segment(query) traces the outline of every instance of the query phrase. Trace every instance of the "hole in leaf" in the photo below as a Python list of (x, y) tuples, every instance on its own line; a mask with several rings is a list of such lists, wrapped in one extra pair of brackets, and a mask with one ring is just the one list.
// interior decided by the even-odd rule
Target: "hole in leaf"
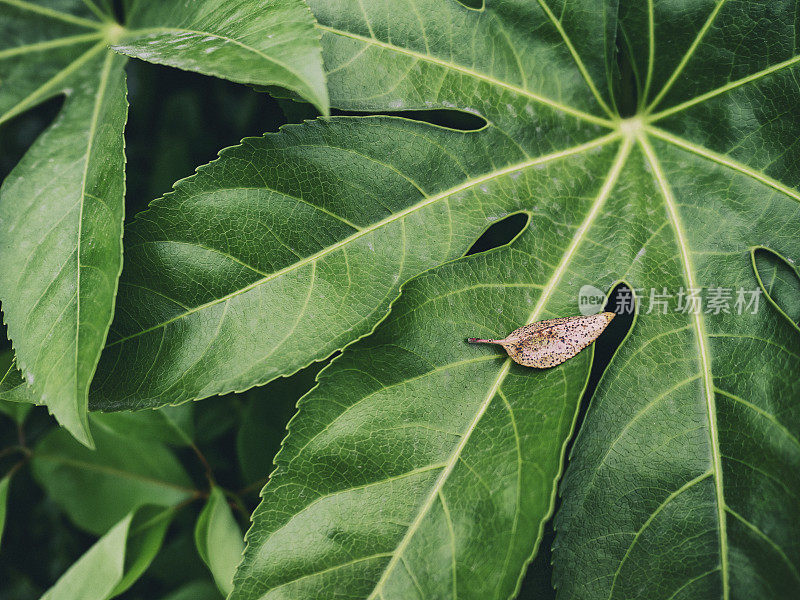
[(632, 298), (633, 291), (626, 284), (620, 283), (612, 291), (603, 310), (618, 313), (595, 343), (594, 356), (592, 368), (578, 421), (580, 424), (588, 404), (588, 399), (592, 396), (603, 373), (617, 349), (631, 328), (634, 316), (633, 312), (618, 312), (618, 308), (625, 305), (625, 298)]
[(477, 10), (482, 10), (484, 6), (484, 0), (455, 0), (467, 8)]
[(777, 253), (764, 248), (757, 248), (753, 253), (754, 268), (761, 281), (763, 290), (793, 322), (800, 323), (800, 278), (796, 269)]
[(435, 110), (414, 110), (383, 112), (377, 113), (372, 112), (367, 113), (352, 111), (332, 110), (332, 115), (343, 116), (363, 116), (364, 114), (390, 116), (400, 117), (422, 122), (441, 127), (464, 131), (478, 131), (487, 125), (486, 119), (473, 113), (455, 109), (437, 109)]
[(507, 244), (517, 236), (527, 225), (529, 218), (528, 213), (515, 213), (505, 217), (489, 226), (467, 252), (466, 255), (482, 252)]
[[(555, 538), (555, 534), (552, 516), (544, 525), (543, 531), (538, 551), (534, 559), (528, 567), (522, 582), (520, 592), (517, 598), (523, 599), (550, 600), (556, 600), (556, 593), (552, 585), (552, 545)], [(556, 500), (556, 508), (561, 504), (560, 495)]]
[[(616, 351), (630, 330), (634, 319), (634, 312), (619, 308), (627, 306), (626, 301), (633, 297), (633, 292), (630, 287), (623, 283), (619, 283), (609, 295), (603, 311), (615, 312), (617, 315), (594, 344), (594, 356), (591, 370), (586, 389), (583, 395), (576, 423), (575, 432), (579, 431), (584, 419), (592, 397), (603, 374)], [(568, 442), (566, 456), (569, 456), (575, 437)]]

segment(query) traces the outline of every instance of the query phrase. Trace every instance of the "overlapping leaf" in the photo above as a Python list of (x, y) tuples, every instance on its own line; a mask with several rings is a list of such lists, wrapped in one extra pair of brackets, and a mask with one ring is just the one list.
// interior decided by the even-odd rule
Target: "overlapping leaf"
[[(599, 101), (586, 93), (585, 82), (557, 28), (542, 9), (479, 13), (449, 0), (429, 4), (424, 21), (430, 55), (427, 61), (416, 29), (392, 27), (395, 43), (421, 46), (419, 50), (378, 47), (378, 55), (346, 35), (347, 48), (330, 50), (326, 57), (337, 105), (347, 108), (411, 108), (455, 106), (483, 114), (491, 122), (484, 130), (466, 134), (397, 119), (342, 119), (285, 128), (280, 134), (245, 140), (156, 202), (128, 227), (128, 268), (123, 276), (120, 305), (100, 368), (92, 406), (103, 409), (154, 406), (239, 390), (291, 373), (369, 332), (385, 314), (401, 283), (419, 272), (461, 255), (488, 224), (524, 207), (536, 213), (526, 173), (549, 169), (550, 162), (603, 144), (605, 119), (586, 113)], [(321, 16), (353, 21), (352, 29), (367, 29), (356, 2), (313, 5)], [(414, 15), (410, 7), (384, 5), (384, 19), (372, 27), (386, 32), (389, 17)], [(457, 27), (474, 29), (475, 48), (469, 49), (455, 33)], [(532, 28), (549, 43), (533, 46), (525, 42)], [(394, 89), (391, 99), (376, 98), (378, 89)], [(339, 73), (351, 68), (358, 72), (336, 84)], [(429, 101), (426, 85), (440, 89), (439, 96)], [(369, 57), (368, 69), (353, 63), (360, 56)], [(537, 75), (520, 68), (521, 64), (536, 64)], [(542, 74), (559, 71), (558, 83)], [(559, 194), (559, 180), (551, 182), (552, 194)], [(352, 91), (357, 101), (342, 96)]]
[[(444, 266), (409, 283), (388, 320), (371, 336), (351, 348), (321, 376), (321, 384), (302, 403), (254, 521), (233, 597), (508, 597), (537, 539), (537, 527), (548, 511), (547, 485), (559, 473), (556, 456), (570, 429), (522, 418), (517, 433), (549, 440), (543, 449), (514, 451), (511, 414), (530, 408), (570, 414), (586, 374), (586, 355), (546, 372), (517, 373), (487, 350), (462, 346), (465, 335), (496, 336), (531, 319), (575, 313), (579, 287), (588, 283), (607, 290), (620, 280), (649, 294), (730, 289), (728, 310), (680, 311), (675, 297), (666, 310), (643, 311), (605, 374), (582, 429), (564, 485), (555, 552), (555, 582), (562, 597), (691, 598), (788, 597), (799, 582), (798, 505), (800, 332), (766, 295), (756, 310), (737, 305), (738, 293), (761, 290), (752, 252), (765, 246), (792, 263), (800, 259), (797, 152), (797, 49), (793, 32), (796, 4), (719, 1), (645, 7), (644, 13), (623, 2), (620, 27), (639, 73), (639, 114), (611, 126), (620, 136), (617, 153), (575, 154), (568, 175), (538, 181), (535, 168), (507, 172), (503, 148), (495, 146), (492, 200), (527, 197), (505, 210), (531, 210), (529, 229), (508, 249)], [(437, 146), (462, 137), (477, 141), (501, 128), (526, 151), (532, 139), (557, 139), (565, 130), (542, 118), (554, 105), (526, 94), (526, 85), (574, 107), (563, 109), (564, 121), (584, 110), (600, 114), (591, 86), (571, 88), (571, 74), (599, 72), (604, 54), (580, 54), (588, 67), (547, 72), (528, 52), (578, 54), (559, 34), (587, 41), (571, 11), (584, 9), (582, 3), (559, 4), (554, 29), (546, 28), (556, 4), (496, 2), (474, 12), (450, 0), (436, 3), (311, 3), (321, 24), (334, 105), (367, 109), (449, 107), (477, 111), (490, 121), (485, 131), (463, 135), (450, 131)], [(396, 165), (420, 153), (411, 144), (392, 154)], [(427, 163), (445, 179), (452, 171), (428, 158)], [(576, 191), (579, 182), (594, 182), (592, 194)], [(456, 213), (468, 214), (482, 204), (472, 201)], [(476, 74), (474, 56), (491, 66)], [(516, 482), (511, 474), (520, 463), (527, 468)], [(370, 148), (381, 147), (386, 137), (376, 136)], [(610, 23), (595, 11), (594, 23)], [(569, 195), (562, 200), (549, 184)], [(499, 45), (501, 30), (511, 43)]]
[(195, 543), (199, 554), (210, 570), (220, 591), (227, 595), (232, 590), (234, 573), (240, 561), (244, 545), (240, 528), (233, 515), (224, 493), (220, 488), (214, 487), (206, 504), (198, 519), (195, 530)]
[(121, 245), (124, 185), (123, 131), (127, 115), (124, 57), (107, 49), (108, 45), (133, 56), (248, 83), (280, 85), (295, 91), (327, 111), (327, 97), (313, 18), (301, 0), (273, 1), (268, 9), (253, 0), (165, 3), (146, 0), (133, 4), (127, 29), (113, 22), (108, 3), (73, 0), (0, 0), (0, 125), (53, 96), (67, 97), (58, 118), (31, 148), (0, 188), (0, 298), (19, 366), (38, 403), (46, 404), (62, 425), (84, 443), (91, 444), (86, 416), (88, 391), (111, 320), (122, 258)]
[(181, 3), (152, 0), (140, 0), (132, 5), (125, 28), (112, 42), (112, 48), (127, 55), (145, 60), (241, 82), (266, 86), (273, 85), (292, 90), (324, 112), (328, 111), (328, 96), (314, 17), (301, 0), (273, 0), (267, 4), (251, 0), (208, 0)]
[(127, 515), (100, 538), (78, 561), (73, 564), (43, 596), (41, 600), (104, 600), (115, 597), (127, 590), (144, 572), (160, 548), (172, 515), (169, 511), (159, 510), (148, 507)]
[(121, 266), (124, 158), (122, 135), (127, 113), (123, 57), (107, 51), (100, 32), (101, 24), (83, 3), (74, 3), (75, 9), (57, 12), (46, 3), (37, 4), (0, 2), (3, 38), (0, 61), (0, 124), (56, 94), (68, 95), (59, 117), (33, 146), (0, 187), (0, 282), (0, 298), (19, 366), (38, 397), (70, 432), (84, 443), (90, 443), (86, 413), (88, 387), (112, 316), (116, 282)]

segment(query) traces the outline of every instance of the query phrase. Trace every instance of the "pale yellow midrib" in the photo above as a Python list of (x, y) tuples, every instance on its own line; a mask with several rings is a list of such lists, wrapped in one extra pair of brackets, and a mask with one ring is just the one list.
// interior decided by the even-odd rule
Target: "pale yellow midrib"
[(561, 36), (571, 55), (578, 69), (599, 105), (610, 118), (615, 118), (616, 116), (610, 109), (599, 92), (592, 78), (560, 21), (552, 11), (547, 3), (543, 0), (537, 0), (541, 8)]
[[(441, 491), (445, 483), (457, 464), (463, 450), (486, 410), (497, 393), (511, 367), (512, 360), (506, 358), (488, 393), (433, 486), (431, 491), (406, 533), (396, 548), (368, 600), (374, 600), (394, 568)], [(563, 276), (575, 252), (585, 237), (588, 230), (596, 218), (615, 183), (629, 154), (632, 144), (632, 139), (626, 136), (609, 173), (591, 209), (576, 232), (560, 263), (545, 287), (526, 323), (530, 323), (539, 319), (545, 305)]]
[(44, 95), (49, 91), (56, 89), (56, 85), (65, 80), (74, 72), (82, 67), (97, 54), (103, 50), (105, 46), (105, 42), (101, 41), (90, 48), (32, 92), (0, 116), (0, 125), (8, 121), (33, 106), (33, 102)]
[(746, 84), (763, 78), (771, 74), (792, 66), (800, 62), (800, 55), (796, 55), (786, 60), (771, 66), (752, 74), (741, 78), (697, 96), (691, 99), (651, 115), (647, 117), (648, 122), (654, 122), (676, 113), (682, 112), (688, 108), (702, 103), (710, 99), (742, 86)]
[(720, 10), (727, 0), (719, 0), (695, 38), (692, 43), (671, 75), (654, 99), (646, 108), (645, 114), (649, 114), (661, 101), (675, 83), (689, 61), (696, 51), (706, 34), (713, 24)]
[(496, 178), (537, 165), (584, 152), (612, 141), (619, 137), (619, 133), (615, 132), (584, 144), (515, 164), (468, 181), (428, 198), (416, 204), (364, 228), (341, 240), (305, 258), (231, 293), (184, 312), (170, 319), (109, 343), (106, 347), (111, 347), (158, 329), (188, 316), (216, 305), (260, 286), (274, 279), (319, 259), (382, 227), (401, 219), (438, 201)]
[[(703, 314), (696, 311), (693, 315), (693, 323), (697, 334), (698, 352), (700, 357), (709, 428), (709, 435), (712, 457), (712, 466), (715, 486), (717, 513), (719, 528), (718, 534), (723, 592), (723, 600), (728, 600), (730, 596), (729, 581), (729, 572), (724, 491), (722, 477), (723, 476), (719, 443), (713, 378)], [(639, 141), (650, 165), (664, 200), (677, 240), (685, 277), (689, 288), (697, 288), (692, 261), (690, 256), (681, 218), (672, 192), (653, 149), (644, 132), (640, 132)]]

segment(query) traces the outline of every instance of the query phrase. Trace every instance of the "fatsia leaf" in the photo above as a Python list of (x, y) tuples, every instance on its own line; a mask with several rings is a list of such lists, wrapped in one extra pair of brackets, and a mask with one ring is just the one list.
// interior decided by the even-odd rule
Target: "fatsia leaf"
[[(464, 330), (493, 333), (574, 307), (561, 275), (551, 273), (537, 255), (542, 250), (567, 252), (575, 243), (573, 236), (552, 234), (543, 244), (527, 231), (514, 247), (456, 261), (408, 282), (388, 318), (372, 335), (353, 346), (319, 375), (320, 385), (304, 397), (277, 460), (278, 467), (262, 494), (263, 502), (255, 512), (233, 598), (313, 598), (323, 589), (327, 598), (338, 594), (367, 598), (508, 598), (518, 587), (522, 566), (532, 557), (543, 521), (553, 507), (554, 482), (560, 473), (563, 448), (573, 426), (578, 398), (586, 381), (591, 353), (583, 352), (554, 369), (531, 372), (492, 348), (467, 345)], [(589, 182), (574, 216), (591, 211), (593, 192), (602, 203), (616, 174), (599, 191)]]
[(176, 457), (168, 448), (156, 441), (120, 435), (118, 431), (106, 429), (101, 422), (95, 422), (92, 428), (96, 443), (96, 450), (90, 450), (79, 444), (62, 430), (55, 430), (41, 440), (34, 450), (32, 464), (34, 477), (77, 526), (100, 535), (126, 514), (144, 505), (173, 506), (193, 496), (195, 492), (191, 480)]
[(86, 445), (91, 445), (87, 420), (87, 393), (111, 320), (121, 264), (124, 181), (123, 131), (127, 116), (124, 57), (107, 49), (109, 45), (132, 56), (246, 83), (286, 86), (326, 111), (329, 107), (314, 17), (301, 0), (279, 0), (266, 5), (252, 0), (165, 3), (144, 0), (131, 6), (125, 27), (114, 22), (109, 4), (78, 0), (0, 0), (0, 125), (53, 96), (67, 96), (58, 118), (40, 137), (0, 187), (0, 298), (19, 366), (38, 403), (46, 404), (61, 424)]
[[(321, 384), (303, 401), (254, 521), (233, 597), (509, 597), (536, 543), (587, 372), (589, 353), (581, 353), (553, 369), (521, 375), (490, 349), (464, 345), (466, 335), (496, 338), (525, 322), (573, 315), (582, 285), (608, 290), (621, 280), (644, 293), (647, 304), (603, 376), (574, 449), (556, 522), (555, 581), (563, 598), (790, 597), (798, 582), (800, 469), (800, 332), (770, 300), (739, 311), (737, 293), (760, 290), (751, 251), (764, 246), (794, 264), (800, 259), (800, 171), (794, 145), (800, 136), (796, 2), (695, 1), (682, 3), (576, 2), (487, 2), (477, 11), (455, 0), (380, 2), (311, 0), (320, 28), (333, 106), (357, 110), (448, 108), (477, 113), (488, 121), (479, 131), (460, 132), (395, 118), (339, 119), (294, 127), (231, 150), (154, 205), (131, 227), (135, 242), (125, 281), (154, 287), (126, 293), (103, 364), (97, 406), (128, 407), (174, 402), (246, 387), (292, 372), (373, 330), (405, 279), (463, 252), (488, 224), (513, 212), (528, 212), (530, 228), (505, 251), (453, 262), (413, 281), (388, 320), (320, 376)], [(639, 75), (634, 87), (614, 84), (614, 47)], [(707, 301), (699, 312), (678, 310), (678, 295), (699, 289)], [(665, 312), (648, 299), (674, 295)], [(641, 107), (624, 119), (614, 106)], [(519, 437), (533, 447), (514, 448)]]
[(56, 94), (68, 95), (57, 119), (35, 143), (0, 187), (0, 298), (19, 366), (38, 398), (75, 437), (87, 445), (91, 443), (87, 420), (87, 392), (109, 327), (120, 269), (124, 182), (124, 156), (122, 135), (127, 115), (124, 58), (105, 49), (100, 23), (83, 2), (59, 3), (65, 11), (56, 10), (53, 4), (1, 1), (0, 10), (0, 124)]
[[(126, 229), (126, 269), (121, 280), (120, 304), (93, 390), (92, 407), (106, 410), (159, 406), (243, 389), (293, 372), (369, 332), (383, 315), (405, 279), (465, 252), (475, 237), (493, 221), (526, 207), (531, 190), (565, 199), (570, 192), (561, 183), (572, 169), (584, 169), (610, 138), (569, 146), (571, 134), (584, 137), (595, 132), (569, 121), (550, 139), (537, 138), (529, 156), (496, 127), (469, 135), (395, 118), (337, 118), (289, 127), (222, 152), (221, 158), (178, 185), (173, 193), (155, 202)], [(504, 167), (493, 170), (502, 155)]]
[(244, 542), (242, 538), (242, 533), (223, 492), (219, 487), (214, 487), (205, 506), (198, 519), (195, 530), (195, 541), (199, 554), (210, 570), (220, 591), (227, 596), (232, 591), (234, 574), (239, 563), (244, 549)]
[(101, 537), (85, 554), (62, 575), (53, 587), (42, 596), (42, 600), (105, 600), (118, 595), (127, 589), (144, 571), (160, 548), (171, 515), (169, 511), (154, 512), (147, 508), (126, 516)]
[[(397, 119), (346, 119), (285, 128), (281, 134), (245, 140), (153, 204), (126, 229), (126, 264), (117, 313), (91, 402), (96, 409), (120, 409), (162, 405), (245, 389), (294, 372), (368, 333), (385, 314), (401, 283), (414, 275), (462, 254), (490, 223), (520, 209), (536, 210), (528, 196), (547, 179), (551, 198), (560, 195), (560, 179), (547, 173), (562, 158), (604, 145), (600, 127), (611, 122), (588, 112), (608, 103), (600, 91), (586, 96), (586, 74), (604, 69), (605, 27), (597, 18), (586, 22), (583, 1), (559, 12), (593, 29), (585, 39), (600, 58), (590, 67), (574, 62), (575, 46), (565, 43), (552, 11), (536, 6), (501, 5), (500, 11), (470, 11), (454, 0), (435, 0), (420, 13), (416, 6), (372, 3), (362, 11), (357, 1), (312, 4), (319, 17), (351, 27), (335, 35), (323, 23), (323, 42), (340, 37), (344, 46), (329, 47), (326, 56), (337, 105), (350, 109), (456, 107), (480, 113), (492, 122), (486, 129), (467, 135)], [(369, 29), (390, 34), (395, 45), (363, 41)], [(475, 45), (464, 44), (456, 31), (471, 31)], [(559, 80), (537, 76), (547, 71), (559, 71)], [(527, 73), (522, 64), (535, 64), (537, 77)], [(532, 29), (543, 43), (528, 43)]]
[(328, 112), (328, 97), (319, 41), (320, 33), (316, 30), (314, 17), (302, 0), (273, 0), (267, 3), (254, 0), (207, 0), (187, 2), (164, 2), (156, 0), (139, 0), (132, 8), (124, 31), (117, 32), (111, 47), (117, 51), (140, 59), (246, 83), (281, 86), (295, 92), (312, 103), (322, 112)]

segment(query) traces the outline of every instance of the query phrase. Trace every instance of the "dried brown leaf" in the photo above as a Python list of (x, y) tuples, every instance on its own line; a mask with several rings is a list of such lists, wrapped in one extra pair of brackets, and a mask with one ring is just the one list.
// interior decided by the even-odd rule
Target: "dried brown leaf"
[(612, 312), (606, 312), (594, 315), (566, 317), (541, 321), (520, 327), (501, 340), (470, 338), (466, 341), (473, 343), (484, 343), (501, 345), (506, 351), (511, 359), (523, 366), (539, 368), (547, 368), (555, 366), (574, 356), (597, 339), (616, 315)]

